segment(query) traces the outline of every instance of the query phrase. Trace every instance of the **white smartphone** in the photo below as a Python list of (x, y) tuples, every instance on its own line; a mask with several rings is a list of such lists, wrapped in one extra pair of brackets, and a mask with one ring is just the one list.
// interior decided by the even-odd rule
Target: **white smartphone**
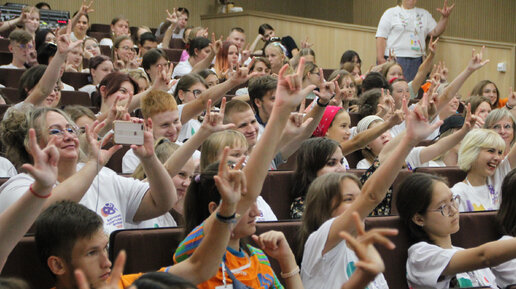
[(130, 121), (114, 121), (113, 126), (114, 124), (114, 143), (116, 144), (129, 145), (133, 144), (138, 145), (144, 145), (144, 123), (134, 123)]

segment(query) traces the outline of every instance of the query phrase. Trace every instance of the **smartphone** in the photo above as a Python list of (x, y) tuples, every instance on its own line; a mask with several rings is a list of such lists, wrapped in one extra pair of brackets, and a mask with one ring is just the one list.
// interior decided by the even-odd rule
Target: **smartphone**
[(133, 144), (138, 145), (144, 145), (144, 123), (134, 123), (130, 121), (116, 121), (113, 123), (114, 127), (114, 143), (116, 144), (129, 145)]

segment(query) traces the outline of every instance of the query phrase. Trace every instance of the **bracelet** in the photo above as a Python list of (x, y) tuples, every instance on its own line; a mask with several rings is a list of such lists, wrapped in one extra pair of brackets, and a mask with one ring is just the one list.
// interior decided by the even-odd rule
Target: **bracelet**
[(218, 211), (216, 214), (217, 221), (218, 219), (221, 222), (229, 224), (235, 224), (237, 221), (237, 215), (235, 212), (233, 215), (229, 216), (222, 216)]
[(32, 194), (38, 198), (40, 198), (45, 199), (50, 197), (51, 193), (45, 196), (39, 194), (35, 192), (33, 188), (33, 184), (31, 184), (29, 188), (29, 190)]
[(321, 107), (327, 107), (329, 103), (329, 102), (325, 104), (321, 104), (320, 102), (320, 98), (318, 98), (316, 102), (318, 106), (319, 105)]
[(280, 276), (284, 279), (286, 279), (294, 276), (300, 272), (300, 270), (299, 266), (295, 266), (297, 267), (292, 271), (288, 273), (286, 273), (280, 272)]
[(510, 106), (507, 102), (506, 105), (505, 105), (507, 109), (512, 110), (513, 108), (514, 107)]

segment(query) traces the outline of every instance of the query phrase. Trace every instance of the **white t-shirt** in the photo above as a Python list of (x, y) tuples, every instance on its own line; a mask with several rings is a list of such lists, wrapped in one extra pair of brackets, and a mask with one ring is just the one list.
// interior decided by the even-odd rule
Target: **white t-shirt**
[(172, 75), (172, 79), (188, 74), (192, 71), (193, 67), (192, 66), (188, 60), (186, 60), (178, 63), (174, 68)]
[[(420, 242), (411, 246), (408, 250), (408, 257), (406, 265), (407, 275), (407, 279), (409, 287), (415, 289), (442, 289), (449, 288), (451, 279), (455, 276), (445, 276), (441, 281), (440, 278), (442, 273), (449, 263), (453, 256), (456, 252), (464, 249), (454, 246), (450, 249), (444, 249), (436, 245), (430, 244), (426, 242)], [(457, 280), (462, 288), (467, 287), (474, 287), (489, 286), (494, 289), (498, 288), (495, 281), (495, 277), (489, 268), (485, 268), (474, 271), (456, 274)]]
[[(129, 149), (125, 154), (122, 159), (122, 173), (127, 174), (132, 174), (137, 167), (140, 163), (140, 162), (139, 158), (135, 155), (133, 150)], [(200, 160), (200, 152), (196, 150), (191, 157), (195, 160)], [(183, 145), (183, 143), (178, 141), (174, 142), (179, 145)]]
[(25, 67), (21, 68), (17, 67), (11, 63), (10, 64), (2, 65), (1, 64), (0, 69), (4, 68), (9, 69), (25, 69)]
[(92, 84), (87, 84), (89, 85), (86, 85), (78, 89), (80, 90), (77, 91), (85, 92), (89, 94), (90, 96), (90, 98), (93, 92), (97, 91), (97, 87), (96, 86)]
[(461, 201), (459, 208), (460, 212), (491, 210), (496, 210), (499, 208), (501, 201), (501, 187), (504, 177), (511, 171), (510, 163), (506, 157), (497, 167), (493, 176), (488, 177), (487, 184), (480, 186), (473, 186), (469, 184), (469, 181), (456, 183), (451, 189), (453, 194), (460, 195)]
[(378, 25), (376, 37), (386, 38), (386, 49), (383, 55), (389, 55), (389, 49), (394, 49), (394, 53), (399, 57), (420, 57), (424, 55), (425, 51), (425, 41), (428, 34), (438, 25), (429, 12), (421, 8), (405, 9), (399, 6), (387, 9), (382, 16)]
[(7, 159), (3, 157), (0, 157), (0, 177), (12, 177), (16, 175), (17, 173), (16, 169), (11, 162)]
[[(331, 289), (340, 288), (343, 283), (347, 281), (355, 270), (355, 263), (358, 259), (353, 251), (346, 246), (346, 241), (342, 241), (332, 249), (323, 255), (322, 253), (329, 234), (330, 228), (335, 218), (327, 221), (316, 231), (311, 234), (305, 244), (303, 258), (301, 266), (301, 277), (305, 288), (316, 289)], [(382, 288), (389, 288), (383, 274), (379, 274), (372, 283), (369, 284), (367, 288), (371, 289)]]
[[(113, 171), (107, 168), (102, 168), (95, 178), (79, 203), (96, 212), (103, 219), (104, 225), (104, 231), (109, 234), (115, 230), (124, 229), (124, 224), (132, 220), (137, 211), (144, 196), (149, 189), (148, 183), (133, 179), (119, 176)], [(4, 211), (21, 197), (35, 180), (29, 174), (22, 173), (11, 178), (4, 184), (0, 188), (0, 212)], [(77, 165), (77, 170), (79, 170), (85, 165), (82, 163)], [(98, 189), (100, 186), (100, 193)]]
[[(413, 148), (408, 155), (405, 160), (407, 167), (411, 171), (418, 167), (422, 167), (431, 166), (430, 162), (425, 163), (421, 163), (420, 156), (421, 150), (426, 147), (422, 146), (421, 146), (419, 147)], [(373, 164), (368, 161), (366, 158), (363, 159), (357, 163), (357, 169), (367, 169)]]
[(256, 219), (257, 222), (272, 221), (277, 221), (277, 218), (272, 210), (265, 200), (264, 200), (262, 196), (258, 196), (256, 200), (257, 204), (257, 206), (260, 212), (260, 217), (259, 215)]
[[(497, 266), (491, 267), (491, 271), (495, 276), (497, 285), (501, 288), (505, 288), (510, 285), (516, 284), (516, 259), (511, 259), (513, 260), (508, 261)], [(512, 236), (505, 235), (500, 238), (500, 240), (504, 240), (513, 239)]]
[(62, 81), (62, 86), (63, 86), (61, 90), (64, 91), (75, 91), (74, 87), (67, 84), (63, 82)]
[[(180, 132), (178, 137), (178, 141), (184, 142), (193, 136), (197, 130), (201, 127), (202, 123), (196, 118), (192, 118), (185, 123), (183, 125)], [(178, 104), (179, 119), (181, 119), (182, 111), (185, 105), (186, 104), (180, 104), (179, 106)]]
[(102, 45), (109, 46), (111, 49), (113, 45), (113, 42), (111, 38), (104, 38), (100, 41), (99, 45)]
[(177, 227), (177, 224), (175, 220), (169, 212), (168, 212), (163, 215), (156, 218), (151, 219), (139, 222), (139, 223), (126, 222), (123, 226), (127, 229), (141, 229), (152, 228), (173, 227)]

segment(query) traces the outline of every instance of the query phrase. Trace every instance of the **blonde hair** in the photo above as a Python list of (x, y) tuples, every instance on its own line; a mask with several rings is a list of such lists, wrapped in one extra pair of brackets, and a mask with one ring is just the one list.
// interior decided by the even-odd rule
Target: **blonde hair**
[(140, 105), (142, 114), (145, 119), (152, 117), (157, 114), (168, 111), (172, 111), (177, 110), (177, 104), (173, 96), (166, 92), (159, 90), (153, 90), (148, 93), (141, 99), (141, 103)]
[[(180, 146), (164, 137), (163, 137), (156, 140), (154, 146), (155, 154), (158, 158), (161, 163), (165, 163), (168, 159)], [(145, 172), (141, 163), (140, 163), (136, 168), (131, 176), (136, 179), (142, 180), (146, 178)]]
[(491, 111), (488, 115), (485, 120), (484, 126), (483, 128), (489, 129), (493, 129), (493, 126), (498, 122), (505, 118), (509, 118), (512, 122), (513, 135), (513, 139), (511, 141), (511, 147), (514, 143), (516, 138), (516, 120), (510, 111), (504, 108), (500, 108), (502, 109), (495, 109)]
[(478, 157), (479, 154), (482, 149), (490, 148), (494, 148), (503, 152), (505, 149), (505, 143), (503, 139), (494, 131), (486, 129), (473, 129), (466, 135), (462, 141), (461, 145), (459, 149), (458, 160), (458, 164), (460, 169), (467, 172), (471, 170), (472, 165)]
[(201, 147), (200, 172), (202, 172), (211, 164), (218, 161), (218, 157), (222, 151), (226, 146), (233, 148), (239, 146), (243, 147), (247, 149), (248, 145), (247, 141), (244, 135), (238, 131), (234, 130), (225, 130), (213, 134), (204, 141)]

